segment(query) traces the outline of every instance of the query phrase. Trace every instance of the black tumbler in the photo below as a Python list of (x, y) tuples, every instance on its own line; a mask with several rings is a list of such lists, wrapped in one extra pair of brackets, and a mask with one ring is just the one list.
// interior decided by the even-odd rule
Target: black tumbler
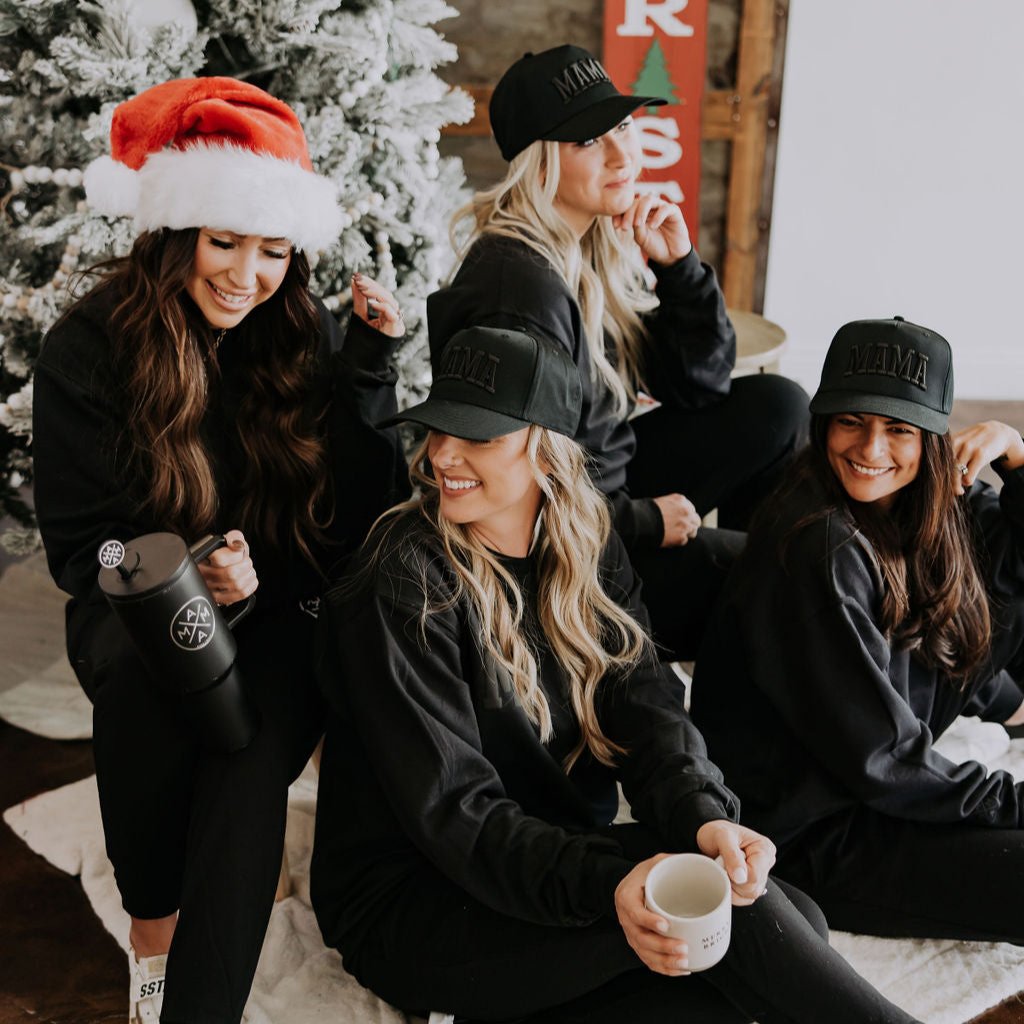
[(195, 563), (227, 543), (222, 535), (208, 535), (189, 548), (180, 536), (170, 533), (151, 533), (128, 542), (108, 541), (99, 550), (99, 584), (117, 617), (125, 627), (145, 665), (162, 686), (182, 696), (185, 711), (194, 724), (201, 742), (212, 749), (228, 752), (241, 749), (251, 741), (258, 728), (257, 713), (245, 693), (235, 662), (237, 644), (230, 630), (252, 607), (252, 596), (228, 619), (215, 603)]

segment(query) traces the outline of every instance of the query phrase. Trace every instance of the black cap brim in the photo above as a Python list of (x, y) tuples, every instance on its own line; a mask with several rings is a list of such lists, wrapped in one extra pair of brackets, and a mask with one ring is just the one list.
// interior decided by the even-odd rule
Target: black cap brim
[(415, 422), (437, 431), (456, 437), (478, 441), (486, 441), (515, 432), (529, 426), (529, 422), (502, 413), (465, 403), (433, 398), (428, 398), (423, 402), (407, 409), (379, 423), (380, 428), (390, 426), (403, 422)]
[(853, 391), (832, 391), (817, 394), (811, 399), (809, 407), (811, 413), (825, 415), (841, 413), (863, 413), (883, 416), (899, 420), (933, 433), (942, 435), (948, 433), (948, 416), (938, 411), (894, 397)]
[(640, 107), (665, 105), (667, 101), (661, 98), (618, 95), (613, 96), (594, 104), (551, 129), (541, 137), (549, 141), (580, 142), (599, 137), (614, 128)]

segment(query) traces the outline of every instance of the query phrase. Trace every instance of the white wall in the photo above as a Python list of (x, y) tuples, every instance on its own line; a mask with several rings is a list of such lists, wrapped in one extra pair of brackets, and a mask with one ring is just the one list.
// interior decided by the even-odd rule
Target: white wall
[(816, 386), (825, 349), (836, 329), (847, 320), (898, 315), (938, 330), (954, 347), (957, 397), (1024, 399), (1024, 4), (1019, 0), (791, 0), (765, 312), (787, 330), (790, 344), (781, 369), (811, 390)]

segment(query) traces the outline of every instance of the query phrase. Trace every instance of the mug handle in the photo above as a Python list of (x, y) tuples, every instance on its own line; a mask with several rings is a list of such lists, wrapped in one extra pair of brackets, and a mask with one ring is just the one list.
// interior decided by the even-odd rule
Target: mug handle
[[(227, 542), (223, 534), (208, 534), (190, 546), (189, 551), (191, 556), (195, 562), (199, 562), (213, 552), (221, 547), (226, 546)], [(243, 602), (237, 602), (240, 607), (231, 618), (225, 617), (226, 625), (231, 629), (253, 609), (256, 595), (252, 594)]]

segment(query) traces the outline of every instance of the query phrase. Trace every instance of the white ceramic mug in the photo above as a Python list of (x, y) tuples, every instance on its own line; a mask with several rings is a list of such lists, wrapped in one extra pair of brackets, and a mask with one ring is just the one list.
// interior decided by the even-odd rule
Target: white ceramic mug
[(645, 900), (647, 908), (661, 916), (668, 922), (668, 935), (684, 940), (688, 947), (689, 971), (704, 971), (720, 961), (728, 949), (731, 930), (731, 882), (725, 870), (717, 861), (701, 854), (685, 853), (667, 857), (658, 862), (649, 873), (645, 885)]

